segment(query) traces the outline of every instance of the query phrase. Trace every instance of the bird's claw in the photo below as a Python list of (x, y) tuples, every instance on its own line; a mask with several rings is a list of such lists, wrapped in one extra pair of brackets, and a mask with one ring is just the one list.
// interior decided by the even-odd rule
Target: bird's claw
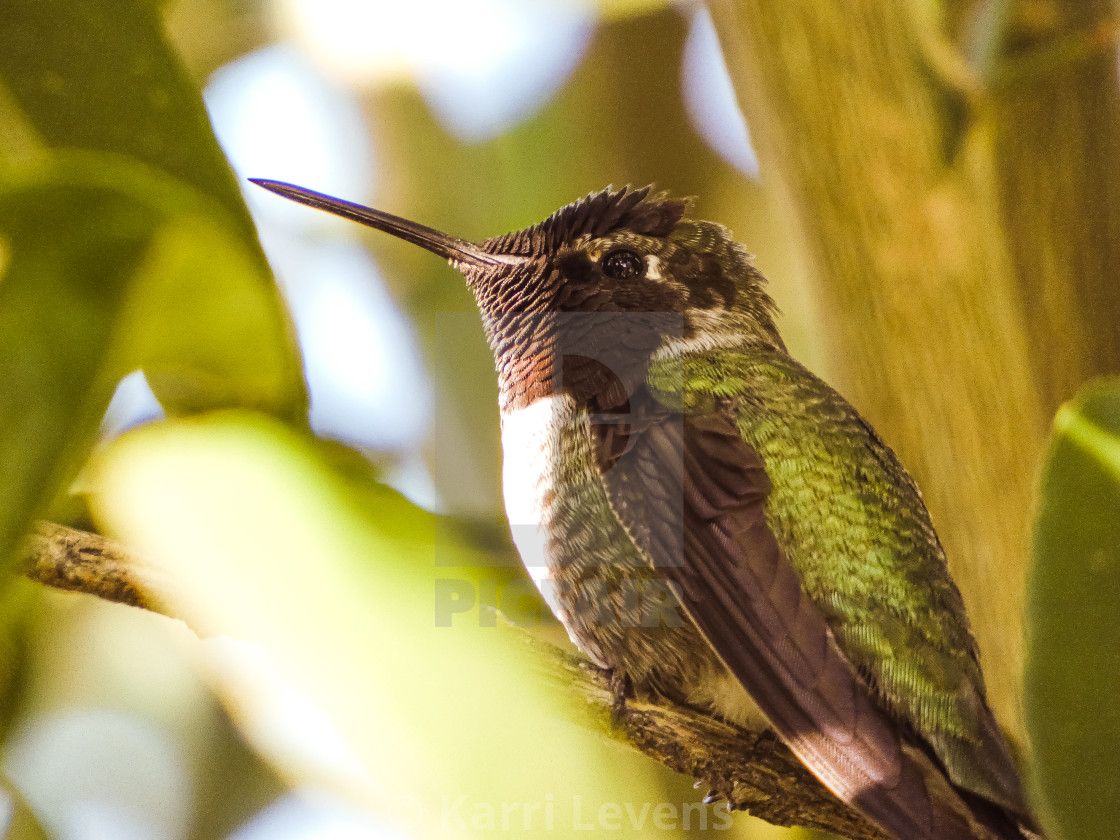
[(627, 699), (632, 695), (632, 686), (627, 675), (620, 670), (616, 669), (611, 671), (609, 679), (609, 685), (613, 699), (611, 707), (611, 716), (612, 724), (618, 725), (625, 715)]

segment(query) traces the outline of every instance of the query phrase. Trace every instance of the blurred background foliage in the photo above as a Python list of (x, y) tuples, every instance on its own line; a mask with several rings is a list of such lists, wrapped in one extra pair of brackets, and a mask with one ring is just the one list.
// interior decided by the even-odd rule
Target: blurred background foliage
[[(246, 176), (293, 181), (476, 239), (518, 228), (605, 184), (650, 183), (696, 198), (694, 213), (729, 225), (770, 279), (790, 351), (844, 391), (900, 451), (925, 491), (975, 621), (996, 709), (1031, 767), (1055, 838), (1112, 837), (1117, 817), (1120, 566), (1120, 384), (1104, 380), (1061, 411), (1047, 451), (1048, 419), (1090, 378), (1120, 369), (1120, 124), (1114, 11), (1110, 0), (865, 0), (831, 7), (806, 0), (599, 0), (174, 0), (0, 1), (0, 550), (9, 560), (0, 593), (0, 727), (11, 838), (333, 838), (576, 833), (574, 808), (601, 833), (775, 837), (789, 833), (696, 804), (692, 783), (564, 721), (564, 699), (543, 690), (489, 624), (495, 606), (561, 641), (527, 589), (501, 514), (495, 378), (471, 298), (452, 270), (419, 250), (249, 188)], [(117, 534), (171, 571), (178, 621), (37, 587), (15, 574), (19, 536), (37, 516)], [(1029, 597), (1027, 721), (1021, 716), (1022, 621), (1033, 521), (1038, 568)]]

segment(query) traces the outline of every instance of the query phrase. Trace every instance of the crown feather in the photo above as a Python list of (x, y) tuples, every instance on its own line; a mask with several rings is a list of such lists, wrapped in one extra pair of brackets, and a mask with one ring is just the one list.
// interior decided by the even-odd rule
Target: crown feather
[(652, 185), (637, 189), (626, 187), (616, 190), (610, 187), (582, 198), (558, 210), (542, 222), (522, 230), (486, 240), (480, 244), (488, 253), (514, 256), (539, 257), (550, 253), (584, 235), (599, 237), (623, 230), (644, 236), (666, 236), (683, 217), (689, 205), (689, 200), (669, 198), (665, 192), (652, 193)]

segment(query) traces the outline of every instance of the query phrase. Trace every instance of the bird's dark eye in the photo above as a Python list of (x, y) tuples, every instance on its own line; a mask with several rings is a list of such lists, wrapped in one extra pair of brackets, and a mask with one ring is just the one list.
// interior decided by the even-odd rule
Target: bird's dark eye
[(616, 279), (629, 279), (643, 272), (644, 268), (644, 260), (633, 251), (621, 249), (612, 251), (601, 260), (601, 266), (604, 273), (609, 277)]

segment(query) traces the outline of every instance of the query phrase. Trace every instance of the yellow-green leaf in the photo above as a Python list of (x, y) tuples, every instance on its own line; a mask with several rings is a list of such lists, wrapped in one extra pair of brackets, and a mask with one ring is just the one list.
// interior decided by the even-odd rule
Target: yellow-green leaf
[(146, 0), (69, 0), (60, 3), (37, 0), (1, 0), (0, 11), (0, 83), (6, 90), (5, 100), (15, 104), (49, 150), (82, 149), (113, 152), (160, 169), (199, 190), (223, 207), (234, 230), (248, 247), (256, 247), (255, 233), (231, 170), (214, 138), (200, 92), (164, 36), (158, 5)]
[(1053, 820), (1050, 836), (1073, 840), (1103, 840), (1116, 836), (1116, 808), (1120, 798), (1120, 618), (1120, 378), (1092, 383), (1058, 412), (1047, 457), (1035, 534), (1035, 563), (1030, 593), (1031, 644), (1026, 679), (1027, 712), (1036, 754), (1037, 778)]
[(174, 412), (243, 404), (293, 418), (303, 415), (304, 398), (302, 376), (287, 318), (266, 269), (242, 244), (220, 207), (193, 189), (126, 159), (104, 154), (69, 153), (39, 165), (0, 172), (0, 424), (0, 558), (6, 558), (33, 518), (71, 477), (88, 452), (117, 381), (132, 369), (145, 366), (167, 410)]
[[(102, 455), (94, 472), (92, 506), (103, 525), (143, 554), (160, 579), (169, 581), (168, 607), (202, 633), (263, 642), (285, 672), (326, 714), (356, 762), (326, 777), (287, 748), (292, 732), (268, 732), (267, 721), (251, 723), (253, 704), (245, 668), (233, 669), (221, 689), (259, 747), (293, 775), (332, 784), (417, 836), (446, 837), (509, 833), (588, 836), (603, 806), (631, 833), (622, 802), (641, 812), (651, 789), (645, 761), (593, 731), (569, 724), (568, 698), (536, 677), (520, 644), (495, 627), (440, 626), (435, 613), (435, 580), (447, 576), (446, 566), (437, 568), (434, 519), (396, 494), (357, 492), (322, 460), (319, 448), (271, 419), (225, 412), (215, 416), (150, 425), (125, 434)], [(464, 572), (463, 585), (478, 585)]]

